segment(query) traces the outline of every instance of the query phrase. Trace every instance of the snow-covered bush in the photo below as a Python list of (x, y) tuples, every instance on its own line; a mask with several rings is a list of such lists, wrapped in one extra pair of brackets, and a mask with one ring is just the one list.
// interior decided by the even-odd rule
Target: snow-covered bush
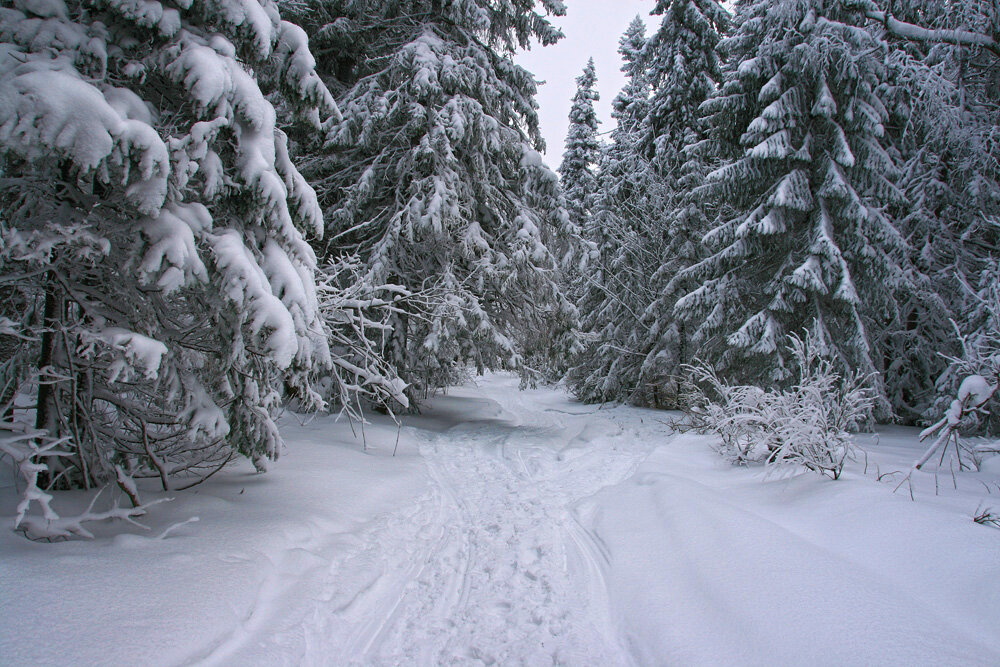
[(720, 436), (722, 454), (736, 464), (761, 463), (768, 465), (800, 465), (838, 480), (845, 463), (852, 455), (852, 432), (869, 420), (874, 404), (874, 396), (867, 378), (858, 372), (843, 378), (837, 371), (834, 362), (823, 355), (825, 347), (813, 333), (803, 338), (789, 335), (788, 351), (798, 371), (797, 381), (787, 389), (765, 389), (759, 386), (726, 384), (713, 369), (703, 363), (688, 367), (700, 392), (688, 407), (697, 427), (714, 432)]
[(40, 487), (93, 487), (116, 482), (122, 471), (128, 476), (198, 481), (240, 454), (261, 463), (280, 454), (281, 440), (273, 419), (284, 387), (308, 397), (311, 372), (332, 362), (316, 297), (314, 254), (303, 234), (323, 232), (322, 218), (315, 195), (292, 163), (272, 100), (318, 131), (321, 119), (338, 116), (332, 97), (319, 79), (302, 29), (282, 20), (275, 0), (207, 0), (176, 2), (109, 0), (16, 0), (0, 8), (0, 138), (0, 316), (4, 358), (18, 360), (4, 374), (20, 382), (6, 393), (29, 396), (22, 415), (73, 456), (46, 456), (47, 469), (40, 472)]

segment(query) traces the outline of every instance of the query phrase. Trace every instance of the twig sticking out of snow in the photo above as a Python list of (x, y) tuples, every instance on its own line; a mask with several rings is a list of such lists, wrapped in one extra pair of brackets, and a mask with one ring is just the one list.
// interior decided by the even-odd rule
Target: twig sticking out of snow
[(956, 396), (943, 418), (920, 433), (920, 442), (938, 432), (938, 436), (924, 453), (913, 465), (908, 473), (899, 483), (894, 490), (898, 490), (904, 483), (910, 483), (910, 492), (912, 498), (912, 475), (914, 471), (919, 470), (932, 458), (936, 451), (940, 451), (939, 467), (943, 463), (949, 444), (953, 444), (960, 471), (968, 468), (961, 454), (966, 453), (971, 460), (973, 466), (978, 467), (978, 458), (975, 450), (970, 448), (962, 442), (959, 431), (963, 419), (971, 414), (983, 409), (997, 390), (997, 384), (990, 384), (982, 375), (970, 375), (962, 381)]
[[(47, 460), (76, 455), (62, 447), (70, 441), (69, 437), (53, 438), (45, 431), (32, 428), (13, 420), (2, 420), (0, 424), (0, 457), (9, 456), (24, 483), (21, 500), (17, 506), (13, 528), (30, 539), (51, 541), (79, 537), (93, 539), (93, 535), (83, 524), (118, 519), (148, 530), (136, 518), (145, 515), (149, 507), (171, 499), (164, 498), (145, 503), (140, 501), (134, 482), (120, 467), (116, 467), (118, 485), (131, 500), (133, 508), (122, 508), (116, 500), (110, 509), (103, 511), (93, 510), (104, 489), (95, 494), (86, 511), (79, 515), (65, 517), (58, 514), (52, 506), (53, 496), (39, 485), (41, 475), (51, 472)], [(39, 508), (40, 514), (29, 513), (33, 504)]]
[(977, 509), (973, 517), (974, 521), (982, 525), (989, 525), (1000, 529), (1000, 515), (992, 508), (984, 508), (981, 504)]

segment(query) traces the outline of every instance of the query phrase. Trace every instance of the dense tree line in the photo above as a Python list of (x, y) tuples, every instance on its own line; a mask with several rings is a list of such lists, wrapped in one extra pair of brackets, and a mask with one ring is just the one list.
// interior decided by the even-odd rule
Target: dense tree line
[[(780, 3), (740, 0), (731, 15), (714, 0), (660, 0), (654, 10), (660, 27), (645, 40), (637, 23), (630, 27), (621, 44), (629, 82), (616, 105), (620, 125), (601, 157), (588, 165), (605, 193), (582, 228), (597, 248), (581, 305), (587, 346), (570, 373), (571, 385), (584, 401), (622, 400), (675, 408), (686, 365), (698, 359), (733, 381), (769, 388), (792, 383), (797, 371), (786, 337), (806, 331), (843, 372), (866, 374), (875, 392), (874, 417), (916, 422), (937, 417), (967, 372), (996, 376), (996, 293), (1000, 191), (997, 144), (999, 64), (994, 36), (1000, 20), (994, 3), (902, 0), (882, 4), (864, 0), (796, 0)], [(621, 163), (629, 163), (629, 191), (607, 197), (621, 181)], [(623, 108), (634, 114), (622, 123)]]
[(549, 19), (566, 11), (561, 0), (14, 0), (0, 12), (0, 456), (14, 463), (24, 483), (17, 523), (33, 535), (86, 534), (79, 520), (60, 519), (49, 505), (51, 489), (117, 486), (134, 507), (88, 517), (130, 516), (143, 508), (134, 479), (153, 478), (166, 490), (195, 485), (240, 456), (262, 469), (282, 451), (275, 416), (283, 406), (360, 415), (362, 409), (412, 410), (427, 393), (486, 367), (516, 370), (527, 382), (566, 375), (581, 398), (675, 407), (685, 366), (698, 358), (725, 376), (764, 386), (788, 384), (798, 371), (784, 344), (786, 335), (807, 329), (826, 359), (873, 378), (877, 416), (921, 420), (943, 409), (965, 374), (995, 372), (998, 344), (998, 56), (995, 8), (988, 2), (830, 0), (740, 1), (732, 15), (714, 0), (657, 0), (658, 28), (647, 38), (642, 20), (635, 20), (619, 43), (628, 84), (615, 99), (610, 145), (598, 142), (594, 64), (580, 76), (560, 176), (543, 164), (533, 76), (511, 60), (515, 50), (561, 38)]

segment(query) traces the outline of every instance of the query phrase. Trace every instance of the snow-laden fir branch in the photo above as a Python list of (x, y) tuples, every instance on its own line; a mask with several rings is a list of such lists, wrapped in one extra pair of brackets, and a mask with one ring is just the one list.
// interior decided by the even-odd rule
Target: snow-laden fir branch
[(933, 29), (902, 21), (893, 17), (891, 13), (877, 8), (873, 2), (847, 2), (847, 6), (857, 6), (862, 9), (866, 17), (883, 25), (888, 33), (898, 38), (914, 41), (949, 44), (960, 46), (977, 47), (985, 48), (1000, 58), (1000, 45), (992, 36), (967, 30), (955, 29)]

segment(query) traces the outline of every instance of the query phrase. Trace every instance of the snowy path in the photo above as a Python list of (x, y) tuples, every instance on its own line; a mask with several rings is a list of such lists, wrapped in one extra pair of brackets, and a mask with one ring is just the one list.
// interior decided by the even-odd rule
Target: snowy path
[(436, 399), (423, 416), (406, 418), (400, 441), (418, 455), (426, 471), (425, 488), (415, 499), (345, 532), (326, 532), (315, 523), (270, 557), (271, 570), (249, 611), (235, 629), (182, 662), (196, 664), (439, 665), (462, 664), (533, 665), (633, 665), (609, 614), (606, 549), (573, 511), (578, 501), (628, 478), (650, 453), (653, 443), (621, 424), (612, 411), (602, 412), (591, 406), (570, 406), (559, 392), (521, 394), (514, 378), (499, 375), (484, 387), (468, 386)]
[(438, 400), (427, 418), (408, 420), (429, 473), (430, 489), (415, 508), (400, 512), (386, 525), (375, 528), (361, 540), (380, 549), (377, 579), (363, 576), (371, 562), (348, 558), (334, 568), (333, 580), (365, 582), (355, 594), (340, 590), (351, 602), (330, 606), (321, 624), (327, 652), (337, 646), (338, 660), (326, 652), (326, 661), (376, 665), (515, 664), (619, 665), (631, 663), (608, 617), (602, 548), (573, 515), (573, 503), (629, 476), (648, 453), (650, 447), (631, 437), (610, 417), (595, 419), (591, 408), (580, 416), (530, 406), (513, 390), (504, 396), (514, 402), (502, 407), (468, 389)]
[(440, 536), (420, 551), (423, 566), (368, 646), (364, 658), (378, 664), (449, 664), (474, 661), (490, 664), (624, 664), (628, 660), (610, 630), (600, 547), (570, 511), (576, 501), (627, 477), (639, 462), (644, 448), (579, 448), (599, 433), (621, 440), (622, 430), (611, 422), (550, 417), (521, 404), (502, 417), (456, 424), (420, 445), (439, 498)]
[[(289, 451), (268, 476), (235, 467), (151, 515), (148, 535), (105, 533), (95, 541), (40, 545), (0, 531), (0, 606), (9, 611), (0, 627), (0, 663), (14, 665), (571, 665), (1000, 665), (1000, 531), (972, 523), (970, 515), (980, 505), (1000, 509), (1000, 459), (944, 485), (923, 474), (913, 503), (873, 473), (902, 469), (920, 452), (913, 430), (887, 429), (882, 442), (867, 441), (872, 472), (856, 461), (836, 483), (811, 474), (766, 477), (760, 470), (732, 468), (714, 453), (706, 436), (672, 434), (657, 411), (579, 405), (554, 388), (520, 392), (511, 376), (493, 375), (434, 399), (399, 431), (387, 420), (378, 419), (366, 429), (367, 452), (345, 424), (324, 418), (282, 425)], [(0, 519), (8, 519), (17, 496), (0, 482)], [(38, 627), (59, 626), (61, 641), (37, 642)], [(194, 515), (201, 517), (160, 540), (154, 536)]]

